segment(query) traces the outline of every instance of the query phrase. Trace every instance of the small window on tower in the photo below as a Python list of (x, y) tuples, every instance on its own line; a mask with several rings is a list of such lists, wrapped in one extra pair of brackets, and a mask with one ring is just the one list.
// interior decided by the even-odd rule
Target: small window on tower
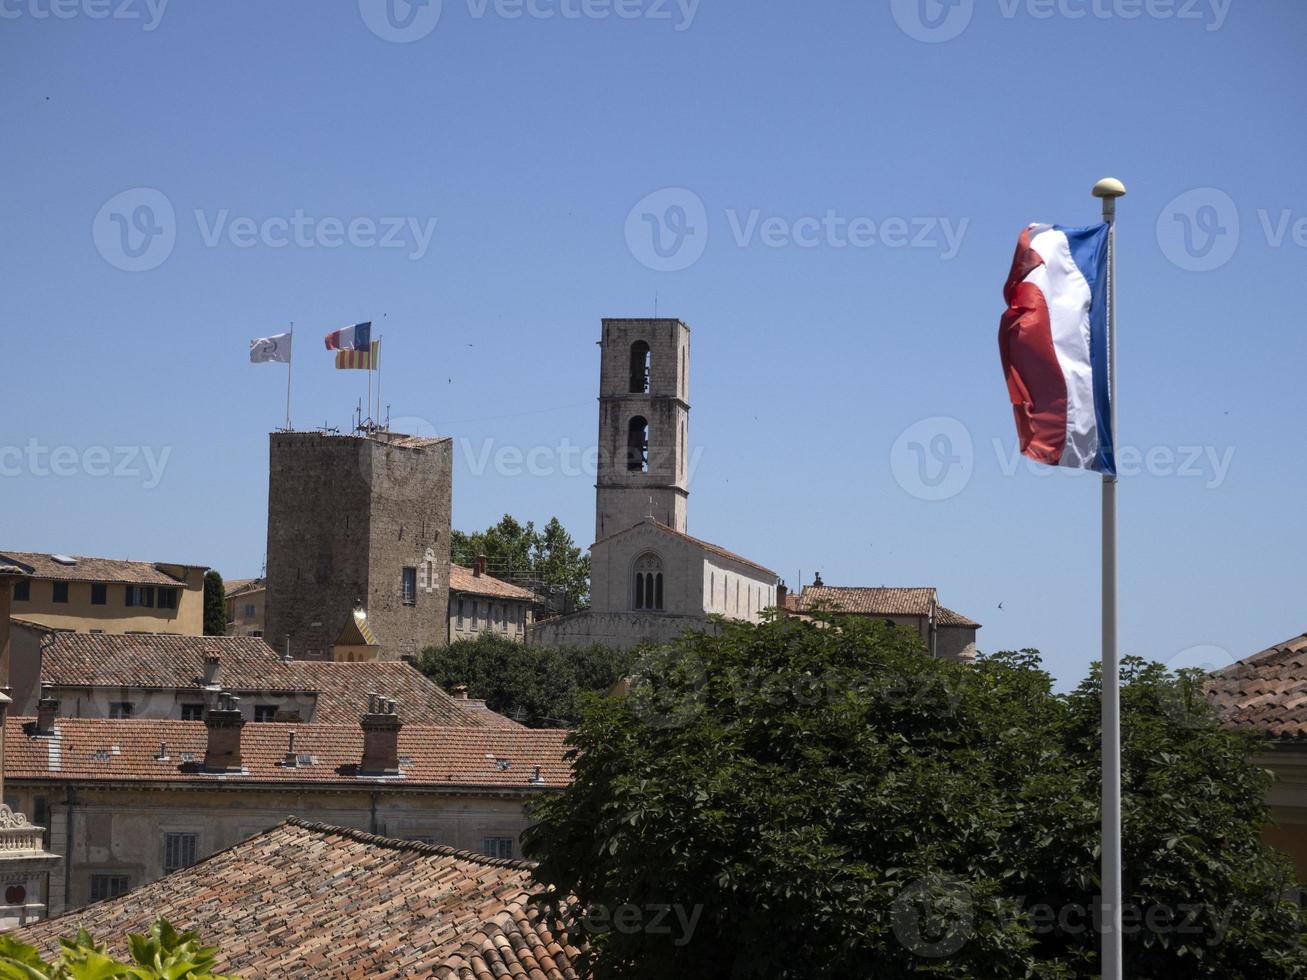
[(402, 571), (402, 600), (405, 605), (415, 605), (417, 596), (417, 567), (404, 567)]
[(641, 416), (634, 416), (628, 424), (628, 438), (626, 467), (629, 472), (648, 472), (649, 468), (648, 452), (649, 448), (649, 430), (647, 420)]
[(649, 393), (651, 389), (651, 353), (648, 344), (641, 340), (634, 343), (631, 348), (630, 369), (630, 385), (629, 389), (631, 393)]

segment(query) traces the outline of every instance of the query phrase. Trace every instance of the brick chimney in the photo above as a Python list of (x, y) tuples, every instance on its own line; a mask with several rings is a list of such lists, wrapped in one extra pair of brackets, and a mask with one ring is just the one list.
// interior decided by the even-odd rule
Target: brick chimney
[(466, 684), (460, 684), (453, 687), (453, 697), (457, 700), (468, 700), (468, 688)]
[(782, 580), (776, 587), (776, 595), (775, 606), (779, 613), (785, 614), (787, 607), (787, 602), (788, 592), (787, 587)]
[(473, 573), (475, 577), (481, 577), (486, 574), (487, 556), (483, 554), (477, 556), (474, 562)]
[(373, 693), (368, 694), (368, 709), (361, 719), (364, 742), (363, 755), (359, 769), (360, 773), (378, 775), (399, 775), (398, 746), (398, 737), (402, 724), (396, 710), (397, 706), (395, 701)]
[(208, 653), (205, 658), (204, 674), (203, 676), (205, 686), (215, 686), (219, 684), (220, 668), (220, 657), (215, 653)]
[(242, 772), (241, 749), (241, 732), (245, 723), (238, 705), (239, 699), (226, 692), (218, 694), (216, 704), (206, 712), (205, 723), (207, 731), (207, 741), (203, 769), (208, 772)]
[(54, 722), (60, 705), (59, 700), (50, 696), (43, 690), (42, 696), (37, 703), (37, 717), (35, 735), (42, 736), (52, 735)]

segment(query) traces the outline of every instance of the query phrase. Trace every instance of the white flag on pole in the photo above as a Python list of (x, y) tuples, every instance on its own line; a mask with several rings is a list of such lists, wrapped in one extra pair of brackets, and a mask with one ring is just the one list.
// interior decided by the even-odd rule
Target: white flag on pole
[(250, 363), (276, 362), (291, 363), (292, 333), (289, 332), (269, 337), (252, 339), (250, 343)]

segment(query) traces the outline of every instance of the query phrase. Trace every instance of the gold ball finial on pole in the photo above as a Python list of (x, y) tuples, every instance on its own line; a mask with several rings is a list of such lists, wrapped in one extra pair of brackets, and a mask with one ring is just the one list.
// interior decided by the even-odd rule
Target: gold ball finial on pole
[(1125, 196), (1127, 192), (1123, 183), (1115, 178), (1108, 177), (1100, 180), (1093, 186), (1092, 193), (1094, 197), (1110, 199)]

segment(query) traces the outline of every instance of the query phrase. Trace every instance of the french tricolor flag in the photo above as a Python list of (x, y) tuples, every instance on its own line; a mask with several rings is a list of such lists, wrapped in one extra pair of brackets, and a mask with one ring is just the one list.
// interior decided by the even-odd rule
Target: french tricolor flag
[(1000, 351), (1023, 455), (1043, 463), (1116, 475), (1110, 403), (1107, 303), (1108, 224), (1076, 228), (1034, 223), (1022, 231), (1004, 292), (1007, 308), (1001, 320), (999, 335)]
[(365, 322), (334, 331), (325, 336), (326, 350), (370, 351), (370, 342), (371, 322)]

